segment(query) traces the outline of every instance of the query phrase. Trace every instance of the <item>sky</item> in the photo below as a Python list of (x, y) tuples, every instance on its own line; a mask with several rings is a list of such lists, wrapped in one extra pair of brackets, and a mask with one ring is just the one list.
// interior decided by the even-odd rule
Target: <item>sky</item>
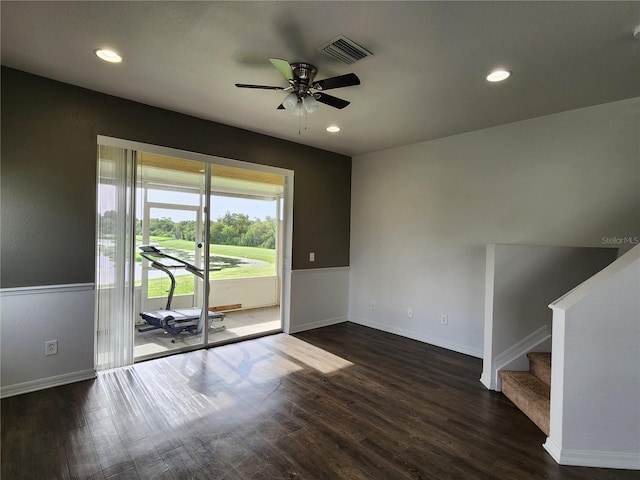
[[(228, 212), (246, 214), (251, 219), (257, 218), (263, 221), (267, 216), (276, 217), (276, 202), (242, 198), (213, 196), (211, 204), (211, 219), (214, 221), (223, 216)], [(182, 192), (160, 191), (149, 190), (149, 202), (184, 205), (197, 205), (198, 200), (197, 195)], [(170, 210), (160, 209), (154, 209), (151, 214), (157, 218), (169, 218), (174, 221), (195, 220), (193, 211), (174, 209)], [(101, 215), (106, 211), (115, 209), (115, 189), (108, 186), (101, 185), (102, 194), (98, 206)], [(137, 218), (142, 218), (141, 202), (137, 200)]]

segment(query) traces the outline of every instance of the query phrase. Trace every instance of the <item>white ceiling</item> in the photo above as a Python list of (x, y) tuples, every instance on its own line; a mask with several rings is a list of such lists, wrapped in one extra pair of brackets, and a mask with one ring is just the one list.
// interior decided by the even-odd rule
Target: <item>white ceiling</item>
[[(640, 96), (640, 41), (633, 38), (632, 31), (640, 22), (640, 2), (403, 2), (335, 1), (313, 2), (1, 2), (1, 64), (95, 90), (343, 154), (356, 155), (600, 103)], [(275, 109), (286, 95), (280, 91), (237, 89), (234, 82), (287, 86), (268, 61), (270, 57), (314, 63), (319, 69), (318, 79), (355, 72), (363, 84), (328, 92), (353, 103), (342, 111), (323, 105), (303, 122), (299, 135), (299, 118)], [(316, 50), (342, 33), (375, 54), (353, 65), (345, 65)], [(119, 65), (106, 64), (95, 57), (94, 49), (107, 46), (119, 51), (125, 60)], [(503, 84), (489, 84), (484, 77), (495, 67), (506, 67), (515, 73)], [(329, 134), (324, 129), (331, 123), (342, 127), (340, 134)]]

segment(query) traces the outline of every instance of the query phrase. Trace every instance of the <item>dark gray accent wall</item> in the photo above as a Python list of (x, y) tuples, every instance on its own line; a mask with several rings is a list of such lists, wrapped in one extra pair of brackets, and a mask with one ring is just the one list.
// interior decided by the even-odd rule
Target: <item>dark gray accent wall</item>
[[(2, 66), (1, 101), (1, 124), (0, 284), (3, 288), (93, 282), (95, 269), (96, 139), (102, 135), (294, 170), (294, 219), (292, 269), (339, 267), (349, 265), (351, 158), (341, 155), (99, 93)], [(316, 262), (308, 262), (311, 250), (316, 254)]]

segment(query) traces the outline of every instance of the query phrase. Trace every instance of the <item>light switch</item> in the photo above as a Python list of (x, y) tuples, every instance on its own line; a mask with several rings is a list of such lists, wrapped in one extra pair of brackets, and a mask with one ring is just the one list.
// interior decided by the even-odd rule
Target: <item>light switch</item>
[(314, 252), (310, 252), (309, 256), (309, 260), (310, 262), (314, 262), (315, 260), (315, 254)]

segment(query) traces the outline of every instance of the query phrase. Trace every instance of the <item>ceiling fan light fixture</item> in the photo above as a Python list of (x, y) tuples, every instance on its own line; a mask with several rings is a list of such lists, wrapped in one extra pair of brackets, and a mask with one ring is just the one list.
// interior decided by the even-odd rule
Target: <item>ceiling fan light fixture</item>
[(311, 113), (317, 110), (318, 106), (318, 102), (312, 95), (308, 95), (304, 97), (303, 98), (302, 102), (305, 109), (308, 113)]
[(96, 49), (94, 52), (97, 57), (104, 61), (111, 63), (118, 63), (122, 62), (122, 57), (116, 52), (112, 50), (108, 49)]
[(296, 105), (293, 110), (293, 115), (296, 116), (301, 116), (304, 114), (305, 110), (303, 106), (303, 102), (301, 101), (299, 101)]
[(285, 98), (282, 102), (282, 107), (283, 105), (285, 109), (292, 111), (295, 109), (298, 103), (298, 98), (296, 94), (297, 93), (291, 92)]
[(492, 71), (486, 78), (488, 82), (498, 82), (503, 81), (510, 77), (512, 73), (511, 71), (502, 69)]

